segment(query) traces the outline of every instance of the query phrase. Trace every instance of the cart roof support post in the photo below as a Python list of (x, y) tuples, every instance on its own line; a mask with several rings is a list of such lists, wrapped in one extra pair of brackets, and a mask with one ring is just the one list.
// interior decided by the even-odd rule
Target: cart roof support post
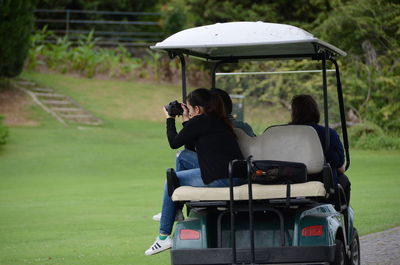
[(345, 151), (346, 161), (345, 171), (349, 168), (350, 164), (349, 143), (348, 140), (347, 127), (345, 115), (344, 101), (343, 97), (343, 93), (341, 81), (340, 77), (339, 66), (335, 59), (331, 58), (330, 57), (330, 61), (335, 65), (336, 73), (337, 89), (337, 93), (338, 99), (340, 113), (341, 121), (342, 134), (344, 147)]
[(183, 54), (179, 54), (179, 58), (181, 62), (181, 66), (182, 80), (182, 102), (186, 104), (187, 91), (186, 86), (186, 62)]
[(216, 72), (218, 67), (221, 63), (222, 62), (218, 62), (214, 64), (212, 68), (211, 75), (211, 86), (212, 88), (216, 88)]
[(326, 155), (329, 150), (330, 142), (329, 124), (328, 107), (328, 96), (327, 85), (326, 66), (326, 51), (322, 51), (322, 70), (323, 90), (323, 99), (324, 115), (325, 135), (325, 144), (324, 148), (325, 154)]

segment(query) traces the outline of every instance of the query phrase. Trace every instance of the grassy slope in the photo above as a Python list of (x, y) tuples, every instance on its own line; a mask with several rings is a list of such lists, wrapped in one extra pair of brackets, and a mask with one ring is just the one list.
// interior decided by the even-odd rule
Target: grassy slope
[[(71, 77), (60, 74), (41, 74), (32, 72), (28, 73), (24, 72), (23, 76), (45, 86), (54, 87), (68, 95), (69, 95), (90, 110), (94, 110), (97, 115), (106, 120), (114, 119), (123, 120), (164, 121), (164, 115), (161, 109), (167, 103), (175, 99), (181, 101), (181, 94), (180, 87), (163, 84), (150, 84), (133, 82), (110, 80), (97, 80)], [(246, 105), (245, 110), (245, 117), (247, 121), (253, 124), (253, 128), (256, 133), (262, 133), (268, 126), (283, 122), (287, 122), (290, 115), (287, 110), (278, 108), (270, 108), (266, 109), (262, 108), (252, 109), (250, 105)], [(194, 88), (188, 88), (189, 91)]]
[[(143, 256), (144, 250), (151, 244), (157, 232), (158, 224), (150, 219), (160, 208), (161, 189), (164, 179), (164, 169), (174, 164), (174, 152), (167, 147), (163, 122), (143, 121), (158, 115), (160, 106), (169, 99), (179, 97), (179, 90), (173, 87), (110, 81), (98, 81), (32, 73), (25, 76), (58, 89), (71, 96), (105, 120), (106, 124), (99, 128), (89, 128), (64, 127), (36, 108), (32, 112), (41, 122), (41, 126), (34, 128), (19, 127), (11, 129), (11, 140), (0, 153), (0, 264), (86, 264), (169, 264), (169, 253), (148, 257)], [(400, 225), (398, 202), (400, 198), (397, 192), (400, 181), (398, 177), (400, 152), (380, 152), (352, 151), (352, 167), (349, 175), (353, 183), (352, 203), (356, 211), (356, 222), (361, 234), (377, 231)]]
[(94, 110), (99, 117), (109, 120), (117, 119), (120, 120), (132, 120), (159, 121), (163, 120), (164, 116), (161, 108), (170, 101), (181, 98), (180, 89), (179, 87), (163, 84), (151, 84), (111, 80), (98, 80), (79, 78), (57, 74), (40, 74), (39, 73), (24, 73), (23, 77), (30, 79), (45, 86), (52, 87), (70, 96), (90, 110)]

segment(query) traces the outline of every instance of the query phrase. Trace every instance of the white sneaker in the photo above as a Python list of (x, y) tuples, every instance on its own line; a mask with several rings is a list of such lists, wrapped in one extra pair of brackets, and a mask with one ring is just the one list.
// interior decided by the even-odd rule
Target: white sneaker
[(172, 241), (170, 237), (168, 236), (165, 240), (161, 240), (157, 235), (156, 241), (151, 245), (149, 249), (145, 251), (145, 255), (153, 255), (163, 251), (171, 248), (172, 246)]
[(153, 220), (156, 221), (160, 221), (162, 215), (161, 212), (157, 214), (152, 217)]
[[(175, 217), (175, 221), (180, 222), (178, 221), (182, 221), (184, 220), (184, 216), (182, 210), (177, 210), (176, 216)], [(152, 217), (153, 220), (155, 221), (159, 221), (161, 220), (161, 216), (162, 216), (161, 212), (157, 214)]]

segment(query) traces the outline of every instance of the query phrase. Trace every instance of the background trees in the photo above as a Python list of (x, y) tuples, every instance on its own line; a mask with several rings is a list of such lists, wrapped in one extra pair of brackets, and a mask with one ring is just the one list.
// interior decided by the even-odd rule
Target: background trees
[(21, 0), (17, 1), (9, 0), (2, 0), (0, 3), (0, 77), (13, 77), (18, 75), (22, 71), (23, 65), (29, 49), (29, 38), (32, 31), (33, 19), (33, 11), (35, 7), (35, 0)]
[(43, 9), (75, 9), (88, 10), (111, 11), (122, 11), (139, 12), (154, 11), (158, 10), (159, 4), (162, 0), (137, 0), (133, 1), (127, 0), (117, 0), (119, 1), (111, 0), (100, 0), (96, 1), (76, 0), (56, 0), (58, 1), (50, 0), (37, 0), (37, 7)]
[[(296, 1), (286, 0), (277, 1), (269, 0), (258, 1), (248, 0), (152, 0), (124, 1), (101, 0), (95, 1), (73, 0), (37, 0), (36, 8), (63, 9), (74, 9), (160, 12), (163, 14), (160, 22), (167, 36), (185, 28), (221, 22), (238, 21), (260, 21), (289, 24), (300, 27), (311, 32), (317, 37), (335, 45), (348, 53), (347, 57), (341, 59), (342, 80), (348, 109), (355, 115), (357, 120), (365, 123), (372, 122), (378, 125), (386, 131), (400, 135), (400, 54), (400, 3), (396, 0), (300, 0)], [(1, 19), (0, 28), (0, 76), (15, 76), (21, 71), (28, 47), (32, 21), (33, 0), (24, 0), (18, 1), (2, 0), (0, 14)], [(220, 80), (233, 91), (244, 93), (250, 97), (255, 96), (266, 104), (287, 107), (292, 94), (308, 92), (316, 95), (320, 94), (319, 82), (320, 76), (304, 75), (285, 78), (278, 76), (264, 78)], [(314, 69), (320, 67), (313, 62), (292, 63), (288, 62), (253, 64), (241, 64), (239, 71), (248, 70), (277, 71), (291, 69)], [(171, 73), (171, 68), (160, 64), (166, 61), (156, 59), (154, 69), (166, 69)], [(246, 90), (240, 89), (246, 86)]]
[(344, 60), (344, 68), (346, 72), (344, 82), (348, 102), (359, 111), (360, 117), (372, 121), (389, 130), (400, 132), (400, 91), (399, 87), (400, 81), (400, 30), (399, 26), (400, 18), (400, 4), (396, 1), (368, 0), (356, 0), (337, 7), (320, 25), (316, 26), (315, 31), (321, 38), (330, 42), (347, 51), (348, 55)]
[[(316, 37), (333, 44), (347, 52), (348, 56), (340, 60), (347, 105), (358, 116), (358, 120), (374, 122), (386, 130), (399, 134), (400, 130), (400, 35), (400, 3), (395, 0), (305, 0), (293, 1), (287, 0), (277, 1), (267, 0), (263, 1), (237, 0), (224, 1), (212, 0), (187, 0), (187, 8), (191, 25), (196, 26), (220, 22), (238, 21), (240, 20), (274, 22), (295, 25), (312, 32)], [(279, 76), (249, 80), (230, 80), (230, 87), (236, 88), (245, 86), (247, 94), (254, 95), (268, 103), (286, 106), (291, 94), (306, 91), (318, 95), (320, 89), (316, 85), (320, 76), (314, 77), (309, 75), (292, 77), (283, 79)], [(316, 66), (309, 62), (294, 65), (290, 62), (281, 62), (277, 63), (265, 63), (257, 66), (243, 65), (241, 70), (249, 69), (253, 70), (274, 71), (293, 69), (315, 69)]]

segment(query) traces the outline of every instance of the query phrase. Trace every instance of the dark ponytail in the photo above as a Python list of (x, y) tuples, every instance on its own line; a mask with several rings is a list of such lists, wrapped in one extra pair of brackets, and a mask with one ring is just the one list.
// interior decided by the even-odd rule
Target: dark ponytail
[(203, 107), (204, 112), (206, 115), (213, 116), (223, 121), (232, 135), (236, 136), (233, 129), (232, 123), (226, 113), (225, 107), (222, 99), (219, 94), (215, 91), (204, 88), (198, 88), (189, 93), (187, 97), (188, 103), (193, 106), (199, 106)]

